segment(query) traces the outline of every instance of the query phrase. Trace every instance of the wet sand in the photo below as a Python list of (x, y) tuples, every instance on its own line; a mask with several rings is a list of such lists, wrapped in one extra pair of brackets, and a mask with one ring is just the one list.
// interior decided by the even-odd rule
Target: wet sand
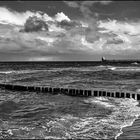
[[(119, 139), (125, 139), (123, 140), (130, 139), (140, 139), (140, 117), (139, 115), (138, 119), (135, 120), (131, 126), (124, 127), (122, 130), (123, 133), (118, 137), (116, 138)], [(140, 101), (139, 104), (138, 106), (140, 106)]]

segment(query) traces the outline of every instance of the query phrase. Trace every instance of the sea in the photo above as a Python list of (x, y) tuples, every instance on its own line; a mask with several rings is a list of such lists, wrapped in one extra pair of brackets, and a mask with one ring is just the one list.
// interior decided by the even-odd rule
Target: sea
[[(42, 93), (19, 91), (11, 91), (0, 89), (0, 139), (116, 139), (123, 133), (122, 129), (133, 124), (140, 114), (140, 109), (139, 102), (133, 99), (106, 97), (76, 97), (59, 94)], [(115, 90), (122, 89), (136, 92), (140, 92), (140, 65), (135, 63), (115, 64), (103, 64), (100, 62), (94, 62), (89, 62), (0, 62), (0, 83), (8, 83), (12, 84), (25, 85), (55, 87), (85, 89), (90, 89), (99, 88)]]

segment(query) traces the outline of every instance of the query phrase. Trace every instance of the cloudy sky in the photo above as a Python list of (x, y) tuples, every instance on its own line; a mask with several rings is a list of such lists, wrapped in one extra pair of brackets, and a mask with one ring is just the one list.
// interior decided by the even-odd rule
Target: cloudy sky
[(140, 59), (140, 1), (72, 1), (0, 1), (0, 61), (67, 61), (100, 60), (102, 56), (104, 56), (109, 59)]

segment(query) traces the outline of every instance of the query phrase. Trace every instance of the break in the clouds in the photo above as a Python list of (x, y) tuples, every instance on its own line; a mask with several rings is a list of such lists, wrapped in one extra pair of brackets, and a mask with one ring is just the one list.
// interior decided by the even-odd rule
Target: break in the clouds
[[(48, 8), (55, 7), (56, 13), (52, 14), (40, 8), (40, 10), (32, 9), (26, 9), (22, 11), (17, 10), (17, 7), (10, 7), (10, 5), (2, 5), (0, 8), (0, 60), (18, 60), (41, 61), (82, 60), (99, 60), (102, 56), (120, 58), (128, 58), (128, 56), (135, 57), (135, 58), (139, 56), (140, 48), (140, 21), (138, 15), (133, 19), (127, 11), (126, 15), (124, 9), (126, 5), (129, 11), (129, 5), (123, 2), (122, 10), (116, 11), (114, 10), (118, 3), (121, 4), (121, 2), (116, 3), (112, 1), (67, 1), (61, 1), (61, 11), (57, 1), (55, 5)], [(124, 20), (123, 18), (118, 16), (121, 11), (124, 16)], [(108, 16), (112, 15), (118, 15), (113, 18)], [(75, 16), (75, 10), (77, 10), (77, 14)], [(104, 17), (102, 14), (104, 9)], [(137, 5), (140, 4), (138, 1)]]

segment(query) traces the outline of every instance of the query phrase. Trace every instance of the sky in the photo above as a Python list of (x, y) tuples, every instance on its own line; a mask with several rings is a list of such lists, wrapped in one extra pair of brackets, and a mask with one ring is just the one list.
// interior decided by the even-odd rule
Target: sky
[(104, 56), (108, 59), (140, 59), (140, 1), (23, 1), (17, 0), (19, 1), (0, 1), (0, 61), (96, 61), (101, 60), (101, 57)]

